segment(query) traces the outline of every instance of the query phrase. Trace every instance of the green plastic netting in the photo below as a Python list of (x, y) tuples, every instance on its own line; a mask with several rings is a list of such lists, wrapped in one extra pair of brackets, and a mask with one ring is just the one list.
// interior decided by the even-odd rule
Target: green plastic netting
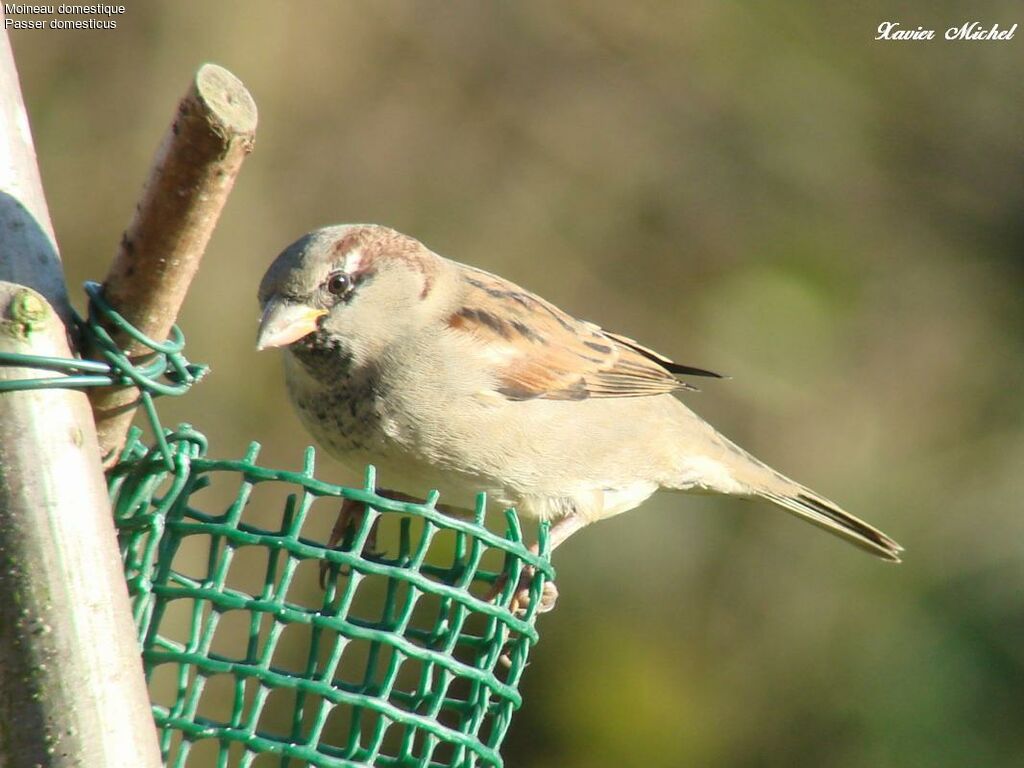
[[(136, 385), (152, 430), (152, 446), (134, 428), (108, 480), (164, 761), (167, 766), (421, 766), (425, 768), (502, 765), (500, 746), (521, 699), (517, 687), (536, 636), (535, 612), (545, 581), (553, 578), (542, 525), (539, 556), (528, 550), (515, 512), (507, 510), (501, 534), (485, 527), (486, 498), (481, 494), (472, 520), (460, 519), (438, 512), (436, 493), (420, 504), (398, 502), (377, 494), (371, 466), (363, 489), (346, 488), (314, 478), (314, 450), (308, 449), (301, 472), (261, 468), (255, 442), (242, 460), (209, 459), (205, 436), (186, 424), (173, 431), (162, 429), (151, 399), (158, 394), (181, 394), (206, 371), (183, 360), (180, 331), (163, 345), (135, 334), (157, 354), (146, 366), (132, 366), (95, 319), (99, 315), (117, 327), (127, 327), (90, 284), (90, 319), (78, 323), (103, 361), (61, 360), (6, 355), (0, 363), (62, 371), (65, 377), (20, 381), (5, 387)], [(343, 498), (363, 503), (369, 512), (336, 550), (326, 547), (327, 536)], [(516, 615), (509, 605), (525, 568), (533, 568), (528, 606)], [(385, 551), (377, 554), (364, 547), (377, 523)], [(318, 583), (323, 562), (329, 565), (325, 589)]]

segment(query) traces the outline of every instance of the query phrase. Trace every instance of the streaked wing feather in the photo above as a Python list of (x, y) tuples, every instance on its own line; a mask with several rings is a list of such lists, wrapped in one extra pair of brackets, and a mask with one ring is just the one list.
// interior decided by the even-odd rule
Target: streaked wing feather
[(543, 299), (501, 278), (471, 267), (464, 267), (464, 289), (462, 307), (448, 319), (448, 327), (455, 332), (467, 334), (493, 350), (497, 368), (496, 391), (511, 400), (539, 399), (576, 400), (590, 398), (651, 396), (693, 387), (676, 379), (679, 374), (718, 376), (702, 369), (679, 365), (623, 336), (606, 332), (597, 325), (574, 318)]
[(603, 331), (606, 336), (636, 351), (661, 365), (667, 370), (678, 375), (687, 375), (716, 378), (725, 378), (723, 375), (709, 370), (685, 365), (677, 363), (655, 351), (644, 346), (632, 339), (623, 335), (613, 333), (608, 331)]

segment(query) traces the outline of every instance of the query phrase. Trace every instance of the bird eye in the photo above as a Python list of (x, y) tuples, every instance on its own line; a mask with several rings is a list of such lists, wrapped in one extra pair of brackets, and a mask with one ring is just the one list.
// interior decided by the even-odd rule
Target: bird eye
[(328, 292), (337, 296), (342, 296), (348, 292), (352, 286), (351, 278), (346, 274), (342, 272), (335, 272), (329, 276), (326, 285)]

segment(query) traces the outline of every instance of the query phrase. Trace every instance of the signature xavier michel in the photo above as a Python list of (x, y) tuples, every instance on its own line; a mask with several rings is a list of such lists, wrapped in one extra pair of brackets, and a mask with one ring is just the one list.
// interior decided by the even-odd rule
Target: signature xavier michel
[[(959, 26), (950, 27), (944, 31), (944, 39), (951, 41), (985, 41), (989, 40), (1004, 41), (1012, 39), (1018, 27), (1016, 23), (1007, 29), (1001, 29), (997, 23), (988, 28), (980, 22), (969, 22)], [(936, 31), (919, 26), (915, 29), (902, 29), (900, 22), (886, 21), (878, 25), (875, 40), (934, 40)]]

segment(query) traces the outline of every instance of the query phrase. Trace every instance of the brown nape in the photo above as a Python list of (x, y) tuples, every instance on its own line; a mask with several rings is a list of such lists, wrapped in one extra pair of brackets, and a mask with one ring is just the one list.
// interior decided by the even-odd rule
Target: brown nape
[(361, 255), (360, 267), (354, 275), (371, 275), (377, 272), (382, 260), (401, 260), (421, 274), (423, 286), (418, 298), (425, 299), (431, 291), (434, 283), (433, 265), (428, 263), (433, 256), (419, 241), (387, 227), (376, 225), (356, 226), (336, 240), (329, 249), (333, 259), (341, 260), (353, 250), (358, 249)]
[(366, 229), (357, 229), (347, 233), (342, 237), (335, 241), (331, 249), (333, 256), (339, 260), (344, 258), (351, 250), (361, 247), (365, 245), (366, 233)]

